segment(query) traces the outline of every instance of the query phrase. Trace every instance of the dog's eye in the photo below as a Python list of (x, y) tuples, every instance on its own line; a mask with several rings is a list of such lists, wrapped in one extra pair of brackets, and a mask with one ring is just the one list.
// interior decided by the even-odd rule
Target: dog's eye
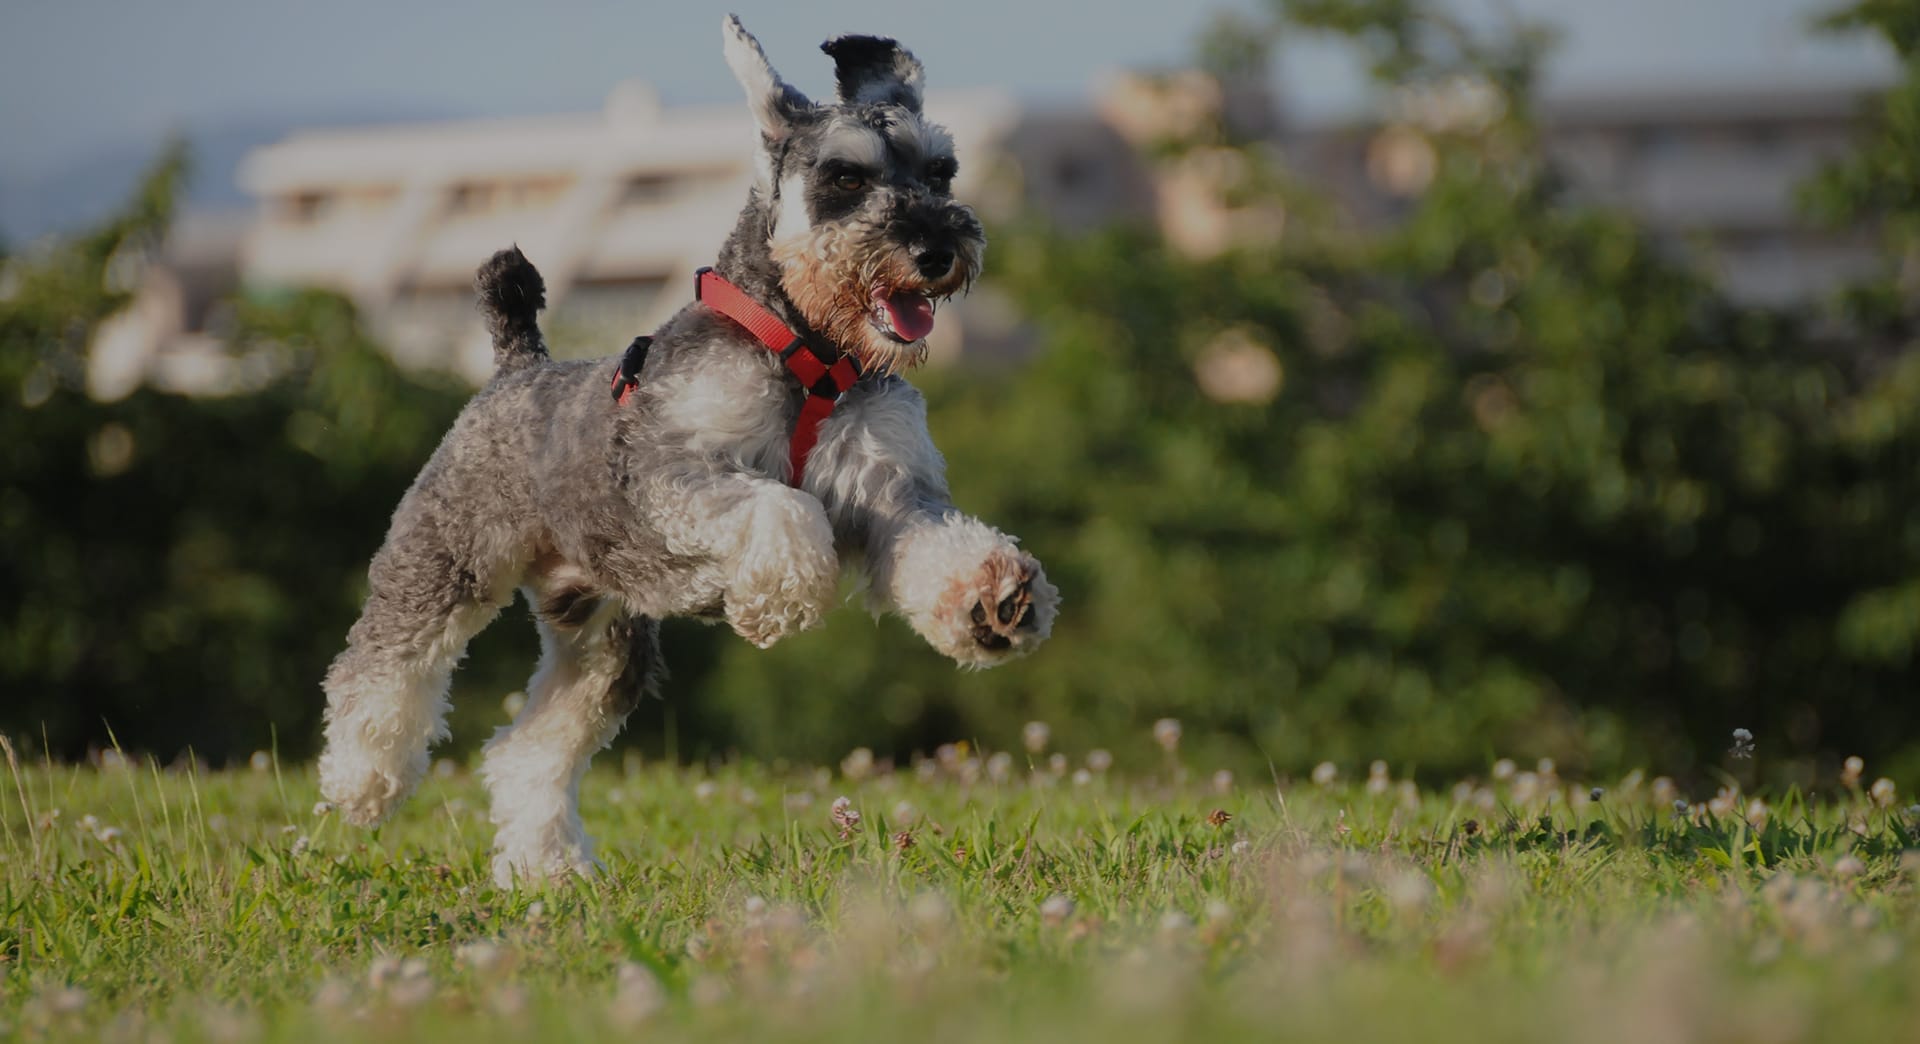
[(930, 184), (943, 187), (952, 181), (956, 173), (955, 165), (949, 160), (936, 160), (927, 166), (924, 173), (924, 179)]
[(841, 173), (833, 177), (833, 185), (841, 191), (850, 192), (856, 192), (866, 187), (866, 179), (861, 175), (850, 173)]

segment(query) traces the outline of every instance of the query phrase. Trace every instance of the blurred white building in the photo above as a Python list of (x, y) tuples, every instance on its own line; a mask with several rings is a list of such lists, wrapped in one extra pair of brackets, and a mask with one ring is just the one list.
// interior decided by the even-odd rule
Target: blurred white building
[[(95, 346), (92, 385), (105, 398), (147, 381), (187, 391), (239, 387), (220, 359), (220, 299), (234, 289), (332, 288), (353, 298), (374, 335), (406, 365), (451, 369), (482, 381), (492, 360), (471, 291), (474, 268), (494, 251), (517, 242), (546, 276), (550, 310), (543, 322), (558, 356), (612, 355), (690, 300), (692, 271), (713, 262), (746, 197), (755, 132), (744, 104), (664, 108), (643, 83), (620, 85), (599, 113), (304, 131), (249, 155), (240, 179), (259, 204), (243, 221), (186, 216), (144, 276), (135, 305), (101, 332)], [(996, 91), (929, 93), (927, 112), (953, 132), (962, 164), (956, 192), (996, 222), (1028, 215), (1071, 233), (1119, 220), (1155, 222), (1174, 248), (1197, 257), (1276, 240), (1287, 215), (1272, 201), (1233, 204), (1245, 159), (1228, 148), (1196, 148), (1175, 159), (1143, 159), (1170, 130), (1217, 116), (1241, 135), (1273, 139), (1282, 163), (1365, 220), (1394, 220), (1432, 179), (1434, 158), (1422, 121), (1473, 118), (1477, 95), (1469, 89), (1383, 123), (1288, 128), (1262, 89), (1228, 89), (1198, 73), (1112, 79), (1089, 108), (1033, 110)], [(1808, 299), (1872, 270), (1879, 260), (1870, 234), (1819, 230), (1797, 215), (1793, 186), (1848, 148), (1862, 99), (1857, 93), (1788, 90), (1775, 94), (1557, 99), (1541, 107), (1547, 145), (1581, 194), (1635, 212), (1662, 240), (1713, 267), (1736, 298), (1770, 305)], [(1017, 357), (1031, 344), (1008, 300), (993, 288), (990, 248), (987, 281), (944, 312), (933, 342), (933, 359)]]
[[(453, 366), (473, 379), (484, 378), (492, 358), (475, 310), (472, 282), (476, 266), (495, 251), (516, 242), (541, 269), (548, 288), (546, 328), (557, 355), (612, 354), (689, 302), (694, 269), (712, 263), (746, 200), (757, 133), (744, 104), (663, 108), (647, 86), (629, 82), (614, 91), (602, 113), (303, 132), (251, 154), (241, 172), (242, 185), (261, 202), (239, 259), (240, 279), (248, 287), (318, 286), (352, 296), (376, 334), (405, 364)], [(1005, 213), (1004, 146), (1027, 115), (1010, 97), (996, 92), (930, 93), (927, 112), (953, 132), (962, 165), (956, 192), (992, 213)], [(936, 358), (986, 348), (1009, 331), (1009, 311), (986, 291), (944, 310), (931, 347)]]
[[(1777, 307), (1816, 299), (1873, 272), (1883, 261), (1871, 229), (1826, 230), (1802, 215), (1796, 200), (1797, 188), (1826, 164), (1850, 152), (1867, 96), (1863, 91), (1818, 88), (1761, 91), (1585, 95), (1544, 99), (1538, 111), (1545, 145), (1575, 194), (1592, 202), (1633, 213), (1664, 245), (1714, 273), (1734, 300)], [(1393, 124), (1311, 129), (1282, 135), (1286, 162), (1333, 189), (1353, 211), (1373, 220), (1392, 220), (1432, 179), (1434, 154), (1422, 135), (1436, 114), (1422, 111)], [(1453, 112), (1444, 117), (1470, 120), (1473, 114)]]

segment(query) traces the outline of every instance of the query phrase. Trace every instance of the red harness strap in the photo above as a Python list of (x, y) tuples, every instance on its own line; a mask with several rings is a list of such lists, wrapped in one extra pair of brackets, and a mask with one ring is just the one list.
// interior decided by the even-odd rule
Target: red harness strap
[[(822, 360), (804, 341), (772, 313), (707, 266), (696, 271), (695, 299), (743, 327), (778, 358), (807, 392), (790, 438), (791, 485), (797, 488), (802, 484), (805, 464), (818, 439), (820, 425), (832, 411), (839, 398), (859, 380), (861, 373), (851, 357), (843, 354), (830, 363)], [(624, 404), (636, 382), (650, 339), (637, 339), (614, 377), (613, 387), (616, 404)]]
[[(709, 268), (703, 267), (696, 272), (695, 299), (746, 329), (769, 350), (775, 353), (807, 392), (790, 438), (791, 485), (797, 488), (802, 484), (805, 465), (818, 439), (820, 425), (832, 411), (839, 398), (859, 380), (861, 373), (851, 357), (843, 354), (830, 362), (823, 360), (779, 318)], [(625, 401), (622, 374), (615, 374), (615, 394), (618, 402)]]

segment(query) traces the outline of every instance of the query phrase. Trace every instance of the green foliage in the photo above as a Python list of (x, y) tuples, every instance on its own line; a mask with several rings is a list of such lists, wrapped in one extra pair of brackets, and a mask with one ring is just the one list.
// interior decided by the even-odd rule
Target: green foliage
[[(1806, 780), (1820, 760), (1858, 751), (1919, 766), (1920, 544), (1920, 357), (1915, 341), (1920, 203), (1920, 77), (1911, 4), (1864, 0), (1833, 23), (1883, 33), (1906, 73), (1878, 104), (1858, 152), (1807, 190), (1816, 213), (1887, 230), (1889, 270), (1827, 312), (1742, 308), (1625, 217), (1574, 202), (1540, 148), (1529, 96), (1548, 38), (1527, 25), (1479, 35), (1418, 0), (1282, 0), (1217, 23), (1203, 50), (1222, 76), (1255, 76), (1283, 33), (1338, 33), (1359, 48), (1400, 102), (1400, 140), (1431, 158), (1431, 179), (1390, 228), (1359, 226), (1289, 180), (1270, 143), (1239, 141), (1225, 119), (1154, 145), (1152, 163), (1207, 156), (1241, 175), (1222, 195), (1249, 214), (1284, 215), (1284, 233), (1196, 259), (1141, 228), (1070, 239), (1029, 224), (997, 235), (992, 272), (1044, 334), (1045, 351), (1016, 374), (928, 374), (933, 423), (962, 506), (1024, 537), (1065, 593), (1055, 639), (1035, 657), (988, 673), (958, 673), (893, 619), (869, 624), (852, 611), (765, 654), (714, 630), (672, 626), (668, 701), (643, 707), (629, 729), (649, 747), (696, 759), (733, 750), (821, 762), (861, 745), (900, 755), (962, 738), (1011, 746), (1029, 718), (1051, 721), (1065, 744), (1147, 760), (1140, 722), (1177, 716), (1208, 763), (1297, 773), (1326, 758), (1451, 773), (1506, 753), (1608, 769), (1642, 763), (1702, 772), (1735, 726), (1753, 729), (1777, 779)], [(345, 634), (388, 512), (458, 406), (462, 392), (397, 374), (339, 300), (316, 294), (237, 303), (230, 348), (254, 383), (226, 398), (190, 401), (147, 388), (109, 404), (82, 395), (82, 351), (162, 233), (186, 158), (172, 149), (121, 215), (69, 243), (0, 260), (0, 590), (0, 722), (72, 752), (118, 729), (140, 750), (246, 753), (278, 733), (292, 754), (313, 749), (320, 673)], [(528, 630), (510, 618), (485, 636), (457, 681), (465, 742), (532, 660)], [(1201, 386), (1221, 365), (1252, 394)]]
[[(1588, 1040), (1877, 1040), (1902, 1038), (1914, 1023), (1920, 905), (1902, 851), (1917, 840), (1911, 822), (1854, 792), (1790, 798), (1772, 809), (1675, 812), (1647, 788), (1624, 785), (1584, 803), (1585, 789), (1498, 787), (1469, 802), (1365, 787), (1201, 788), (1107, 774), (1077, 786), (1047, 775), (967, 785), (950, 773), (834, 780), (737, 764), (715, 773), (630, 765), (588, 773), (581, 789), (606, 868), (595, 880), (513, 891), (494, 888), (487, 874), (485, 796), (473, 775), (437, 777), (377, 835), (314, 813), (315, 785), (307, 772), (160, 773), (143, 764), (95, 769), (0, 764), (0, 1034), (10, 1039), (346, 1040), (854, 1040), (904, 1033), (955, 1041), (1389, 1040), (1534, 1041), (1568, 1023)], [(827, 811), (841, 793), (864, 818), (843, 834)]]
[[(1275, 178), (1240, 185), (1234, 201), (1286, 209), (1286, 237), (1195, 260), (1137, 229), (1080, 238), (1004, 229), (995, 243), (994, 272), (1043, 330), (1047, 352), (1014, 380), (954, 380), (935, 388), (933, 422), (962, 505), (1023, 535), (1064, 591), (1064, 612), (1052, 643), (1030, 660), (984, 675), (956, 675), (929, 655), (886, 654), (901, 629), (809, 636), (764, 655), (723, 656), (721, 692), (748, 724), (748, 748), (821, 756), (871, 738), (874, 716), (895, 725), (898, 747), (937, 739), (916, 728), (1011, 744), (1026, 717), (1073, 723), (1074, 743), (1125, 745), (1141, 721), (1176, 715), (1224, 761), (1301, 771), (1324, 757), (1453, 772), (1504, 751), (1555, 755), (1563, 765), (1695, 767), (1743, 726), (1780, 754), (1778, 776), (1804, 780), (1820, 758), (1857, 751), (1920, 758), (1914, 701), (1920, 616), (1920, 354), (1885, 328), (1741, 307), (1665, 252), (1629, 218), (1573, 202), (1538, 147), (1526, 94), (1542, 35), (1529, 29), (1483, 42), (1417, 4), (1287, 0), (1269, 33), (1334, 30), (1354, 38), (1401, 91), (1414, 98), (1476, 84), (1491, 101), (1476, 119), (1401, 128), (1432, 151), (1434, 177), (1399, 224), (1360, 229)], [(1278, 366), (1280, 386), (1271, 401), (1215, 402), (1195, 376), (1223, 346)], [(1910, 174), (1912, 150), (1896, 128), (1859, 161), (1881, 187)], [(827, 710), (791, 694), (795, 677), (859, 697)], [(1264, 145), (1246, 145), (1246, 170), (1265, 169)], [(1898, 208), (1906, 198), (1884, 187), (1872, 206)], [(1199, 128), (1192, 144), (1217, 149), (1225, 137)]]
[(0, 274), (10, 289), (0, 308), (0, 552), (0, 690), (0, 723), (71, 754), (107, 742), (116, 727), (137, 747), (170, 755), (190, 747), (217, 758), (267, 747), (277, 731), (295, 752), (310, 749), (322, 705), (317, 682), (363, 598), (365, 565), (398, 498), (465, 398), (462, 390), (403, 377), (360, 330), (346, 302), (314, 292), (271, 302), (238, 302), (228, 350), (256, 386), (228, 396), (189, 398), (144, 387), (115, 403), (96, 402), (84, 392), (84, 351), (95, 329), (128, 300), (142, 258), (162, 238), (186, 162), (177, 147), (157, 163), (126, 210), (92, 232), (43, 252), (11, 257)]

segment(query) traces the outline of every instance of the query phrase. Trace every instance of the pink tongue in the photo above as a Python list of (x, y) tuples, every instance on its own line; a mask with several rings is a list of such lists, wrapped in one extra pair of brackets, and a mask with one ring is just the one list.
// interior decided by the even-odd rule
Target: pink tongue
[(916, 341), (926, 336), (934, 328), (934, 310), (931, 302), (925, 295), (907, 291), (896, 291), (884, 296), (883, 301), (894, 330), (899, 336), (909, 341)]

